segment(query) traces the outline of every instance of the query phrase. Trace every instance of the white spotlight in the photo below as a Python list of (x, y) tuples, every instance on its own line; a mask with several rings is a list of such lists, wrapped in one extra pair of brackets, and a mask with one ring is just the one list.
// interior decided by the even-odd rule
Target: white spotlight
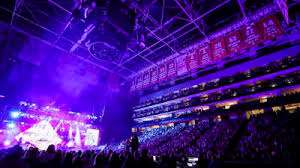
[(20, 112), (18, 111), (14, 111), (10, 113), (10, 116), (15, 119), (20, 117)]

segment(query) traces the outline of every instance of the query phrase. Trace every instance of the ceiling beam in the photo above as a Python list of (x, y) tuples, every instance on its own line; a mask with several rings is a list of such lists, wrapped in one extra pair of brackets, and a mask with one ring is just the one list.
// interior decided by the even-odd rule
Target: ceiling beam
[(166, 2), (165, 1), (167, 0), (163, 0), (162, 13), (160, 24), (161, 27), (162, 25), (162, 24), (164, 16), (165, 4)]
[(18, 6), (19, 8), (20, 1), (18, 0), (16, 0), (15, 3), (13, 11), (11, 12), (12, 16), (12, 17), (10, 21), (10, 25), (9, 23), (8, 27), (9, 25), (7, 35), (9, 37), (11, 30), (12, 25), (13, 27), (13, 21), (14, 23), (15, 16), (17, 12)]
[[(110, 24), (119, 31), (123, 34), (127, 36), (129, 36), (128, 32), (127, 32), (118, 26), (114, 24), (110, 21), (107, 22)], [(47, 0), (51, 3), (61, 9), (66, 12), (70, 15), (72, 15), (72, 12), (71, 12), (58, 4), (51, 0)], [(112, 63), (129, 71), (132, 73), (136, 74), (136, 72), (129, 69), (123, 66), (113, 62)], [(69, 25), (72, 19), (71, 19), (65, 28), (66, 29)], [(86, 49), (85, 47), (81, 47), (81, 45), (78, 46), (85, 49)], [(78, 44), (72, 41), (72, 43), (74, 43), (75, 45)], [(86, 22), (82, 19), (79, 19), (84, 22)], [(61, 37), (63, 38), (64, 38), (66, 37)], [(62, 36), (58, 36), (60, 37)]]
[[(157, 20), (148, 13), (147, 14), (147, 19), (148, 19), (155, 25), (161, 25)], [(162, 39), (156, 35), (157, 34), (150, 32), (152, 31), (149, 31), (151, 29), (145, 28), (151, 33), (149, 34), (151, 34), (158, 40)], [(143, 10), (141, 7), (137, 6), (135, 7), (144, 15), (145, 15), (143, 11), (146, 9)], [(176, 52), (179, 53), (173, 49), (170, 45), (166, 45), (174, 52)], [(161, 29), (165, 31), (167, 32), (165, 33), (171, 34), (166, 30), (165, 30), (163, 26), (160, 27), (162, 27)], [(160, 41), (163, 42), (164, 44), (168, 44), (163, 40)], [(170, 37), (174, 38), (173, 36)]]
[[(172, 17), (168, 20), (164, 22), (166, 23), (164, 23), (158, 27), (151, 31), (154, 33), (155, 33), (159, 30), (163, 28), (165, 26), (169, 24), (175, 20), (176, 19), (187, 21), (191, 21), (189, 19), (178, 16), (174, 16)], [(150, 31), (147, 35), (147, 36), (151, 35)], [(177, 8), (179, 8), (178, 6)]]
[[(172, 47), (166, 42), (164, 41), (166, 40), (162, 40), (162, 42), (166, 45), (174, 52), (178, 54), (180, 54), (177, 50)], [(157, 40), (161, 40), (161, 38), (150, 30), (150, 29), (146, 27), (146, 31), (147, 29)]]
[(241, 11), (243, 15), (244, 20), (248, 22), (248, 19), (246, 13), (244, 9), (243, 4), (241, 1), (242, 0), (237, 0)]
[[(178, 39), (184, 36), (194, 30), (198, 28), (194, 27), (192, 27), (192, 28), (188, 30), (176, 37), (170, 41), (166, 42), (169, 44), (172, 42), (173, 42)], [(147, 54), (146, 53), (145, 57), (155, 52), (165, 46), (167, 44), (164, 44), (160, 46), (161, 47), (156, 48)]]
[[(52, 47), (69, 54), (73, 56), (75, 56), (80, 59), (95, 66), (104, 70), (108, 72), (115, 73), (117, 73), (113, 71), (92, 61), (85, 58), (74, 53), (71, 53), (64, 49), (56, 45), (54, 45), (46, 40), (43, 39), (34, 35), (23, 30), (17, 27), (13, 26), (12, 25), (12, 29), (13, 29), (18, 32), (28, 36), (34, 39), (36, 39)], [(120, 74), (116, 74), (123, 78), (127, 79), (129, 78), (125, 76)]]
[[(170, 41), (167, 42), (170, 43), (184, 36), (194, 30), (198, 28), (194, 27), (192, 27), (192, 28), (186, 31), (178, 36), (174, 39), (173, 39)], [(144, 56), (147, 56), (157, 51), (166, 45), (164, 44), (160, 46), (161, 47), (156, 48), (149, 53)], [(175, 58), (178, 56), (179, 56), (178, 54)], [(133, 75), (130, 76), (130, 77), (131, 78)]]
[(168, 35), (162, 38), (155, 43), (145, 48), (145, 49), (131, 57), (122, 63), (121, 65), (123, 65), (136, 57), (140, 54), (143, 53), (151, 48), (155, 46), (164, 40), (175, 34), (180, 31), (192, 24), (198, 20), (209, 14), (222, 6), (230, 2), (232, 0), (226, 0), (224, 1), (218, 5), (204, 13), (198, 17), (192, 20), (188, 23), (179, 28)]
[(17, 0), (15, 2), (14, 8), (12, 12), (10, 12), (12, 15), (12, 17), (9, 24), (8, 24), (7, 39), (6, 45), (4, 47), (4, 53), (5, 51), (4, 55), (8, 50), (9, 36), (10, 36), (13, 25), (14, 19), (15, 21), (15, 16), (17, 12), (17, 10), (19, 6), (20, 3), (19, 2), (21, 1)]
[[(157, 64), (150, 60), (141, 55), (138, 56), (140, 57), (148, 62), (153, 65), (157, 65)], [(135, 54), (135, 53), (131, 48), (127, 48), (128, 50)]]
[(63, 30), (59, 35), (57, 39), (56, 39), (54, 43), (56, 44), (66, 30), (70, 25), (73, 19), (73, 17), (71, 17), (66, 25)]
[[(60, 50), (78, 57), (79, 58), (85, 61), (94, 65), (98, 65), (96, 66), (100, 68), (109, 72), (115, 73), (115, 72), (105, 67), (85, 58), (74, 53), (70, 53), (70, 52), (48, 41), (36, 36), (21, 29), (12, 25), (11, 27), (15, 30), (19, 32), (34, 38), (39, 40), (47, 44)], [(15, 16), (19, 17), (27, 21), (40, 28), (47, 31), (56, 36), (58, 36), (58, 34), (36, 23), (16, 13), (15, 12)], [(129, 69), (125, 67), (121, 66), (118, 64), (111, 62), (114, 64), (117, 66), (118, 66), (122, 67), (135, 74), (136, 74), (136, 72)], [(12, 11), (1, 6), (0, 5), (0, 9), (1, 9), (7, 12), (11, 13), (14, 11)], [(72, 43), (74, 43), (74, 42), (70, 40), (65, 38), (66, 37), (61, 37)], [(85, 47), (79, 46), (80, 47), (87, 50)], [(127, 78), (128, 77), (122, 76), (123, 78)]]
[(13, 24), (13, 23), (15, 16), (17, 10), (20, 4), (20, 1), (18, 0), (15, 1), (14, 9), (12, 13), (12, 17), (10, 22), (10, 26), (14, 25)]
[(128, 39), (130, 37), (130, 33), (125, 30), (119, 26), (115, 24), (109, 19), (108, 18), (107, 23), (108, 23), (113, 27), (119, 32), (126, 36)]
[(51, 0), (48, 0), (48, 1), (57, 7), (71, 15), (72, 15), (72, 12), (68, 11), (68, 10), (61, 6), (57, 3)]
[[(180, 8), (188, 17), (192, 22), (193, 19), (192, 17), (181, 4), (178, 0), (174, 0), (176, 3)], [(208, 40), (208, 37), (207, 36), (196, 22), (193, 22), (193, 23), (197, 28), (200, 32), (205, 38), (206, 39)]]

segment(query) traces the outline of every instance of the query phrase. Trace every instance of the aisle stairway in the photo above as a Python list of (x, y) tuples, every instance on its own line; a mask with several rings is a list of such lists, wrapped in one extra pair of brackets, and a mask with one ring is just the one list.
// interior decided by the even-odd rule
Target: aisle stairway
[(225, 150), (224, 152), (224, 156), (225, 158), (223, 159), (231, 159), (234, 153), (234, 149), (236, 149), (238, 147), (239, 141), (243, 135), (244, 135), (247, 130), (247, 126), (249, 121), (250, 120), (247, 119), (243, 120), (243, 122), (240, 126), (238, 131), (237, 132), (234, 136), (229, 143), (229, 144)]

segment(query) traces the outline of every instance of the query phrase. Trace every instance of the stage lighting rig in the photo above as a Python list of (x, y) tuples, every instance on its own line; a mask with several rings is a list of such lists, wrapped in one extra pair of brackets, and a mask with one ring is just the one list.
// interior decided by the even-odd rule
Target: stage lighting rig
[(111, 43), (106, 42), (108, 41), (103, 41), (101, 40), (93, 42), (90, 44), (89, 45), (89, 51), (92, 56), (97, 59), (105, 61), (111, 61), (118, 62), (121, 52), (121, 51), (118, 46), (119, 45), (118, 42), (112, 39), (111, 38)]
[(141, 47), (139, 48), (144, 48), (146, 46), (145, 43), (146, 31), (145, 26), (146, 28), (145, 23), (142, 18), (137, 17), (135, 23), (134, 31), (136, 39), (137, 44)]
[(97, 26), (98, 24), (105, 23), (107, 19), (108, 9), (110, 2), (109, 0), (80, 0), (80, 1), (77, 8), (73, 10), (72, 15), (72, 24), (76, 27), (75, 25), (80, 22), (85, 23), (86, 23), (89, 25), (93, 25)]
[(118, 40), (113, 37), (109, 32), (110, 31), (105, 32), (105, 26), (108, 19), (108, 8), (110, 4), (110, 0), (100, 0), (96, 1), (86, 0), (82, 0), (80, 7), (83, 12), (84, 10), (84, 18), (88, 25), (85, 29), (81, 37), (77, 42), (70, 50), (70, 52), (74, 52), (83, 42), (88, 49), (90, 54), (95, 58), (104, 61), (108, 61), (119, 62), (121, 54), (121, 45)]

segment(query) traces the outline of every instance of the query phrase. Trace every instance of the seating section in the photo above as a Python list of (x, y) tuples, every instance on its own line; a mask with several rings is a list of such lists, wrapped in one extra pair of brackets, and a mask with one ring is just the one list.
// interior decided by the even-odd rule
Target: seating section
[(172, 100), (201, 92), (209, 90), (234, 83), (257, 77), (276, 72), (294, 67), (300, 65), (300, 55), (293, 57), (287, 57), (282, 60), (278, 61), (274, 61), (265, 66), (252, 68), (250, 71), (244, 72), (239, 72), (232, 76), (227, 76), (212, 80), (208, 82), (196, 85), (169, 93), (165, 95), (154, 98), (141, 103), (133, 108), (133, 109), (137, 109), (142, 108), (156, 104)]
[(235, 119), (227, 119), (218, 122), (203, 120), (194, 125), (185, 126), (179, 125), (172, 127), (157, 128), (143, 133), (139, 136), (140, 142), (140, 150), (145, 148), (148, 149), (150, 155), (160, 156), (167, 155), (177, 157), (198, 157), (204, 159), (222, 159), (224, 158), (232, 160), (257, 160), (261, 159), (266, 160), (291, 159), (295, 160), (299, 153), (299, 146), (296, 145), (299, 141), (299, 130), (295, 121), (299, 120), (300, 108), (297, 108), (294, 113), (289, 113), (284, 109), (277, 111), (272, 111), (262, 114), (252, 116), (248, 119), (243, 117)]
[(259, 93), (267, 91), (271, 91), (277, 89), (298, 85), (300, 84), (300, 71), (296, 71), (291, 73), (283, 75), (276, 76), (272, 79), (262, 80), (231, 88), (229, 88), (219, 91), (201, 95), (193, 97), (189, 99), (184, 99), (177, 102), (173, 102), (169, 104), (161, 105), (151, 108), (147, 108), (143, 110), (138, 110), (134, 112), (134, 118), (144, 117), (146, 116), (163, 113), (196, 106), (203, 105), (210, 103), (215, 103), (219, 101), (232, 99), (245, 96)]
[(241, 160), (256, 160), (260, 159), (269, 160), (286, 160), (291, 159), (295, 160), (296, 156), (297, 142), (299, 142), (299, 137), (296, 136), (296, 126), (295, 119), (285, 118), (281, 115), (268, 115), (254, 116), (249, 120), (247, 129), (244, 134), (240, 139), (238, 146), (235, 150), (234, 158)]
[[(225, 105), (216, 107), (214, 106), (208, 109), (204, 110), (200, 108), (196, 108), (191, 111), (185, 111), (160, 120), (155, 120), (159, 122), (171, 121), (177, 118), (189, 119), (193, 118), (200, 119), (204, 118), (215, 117), (219, 115), (225, 115), (225, 116), (229, 115), (236, 114), (240, 115), (254, 110), (263, 109), (268, 109), (277, 106), (277, 107), (281, 107), (287, 104), (298, 103), (300, 102), (300, 93), (298, 92), (294, 92), (290, 93), (286, 93), (281, 95), (273, 96), (265, 98), (263, 103), (261, 99), (254, 100), (247, 102), (235, 104), (230, 106), (231, 107), (226, 107)], [(156, 122), (150, 121), (148, 122), (150, 123), (154, 123)]]

